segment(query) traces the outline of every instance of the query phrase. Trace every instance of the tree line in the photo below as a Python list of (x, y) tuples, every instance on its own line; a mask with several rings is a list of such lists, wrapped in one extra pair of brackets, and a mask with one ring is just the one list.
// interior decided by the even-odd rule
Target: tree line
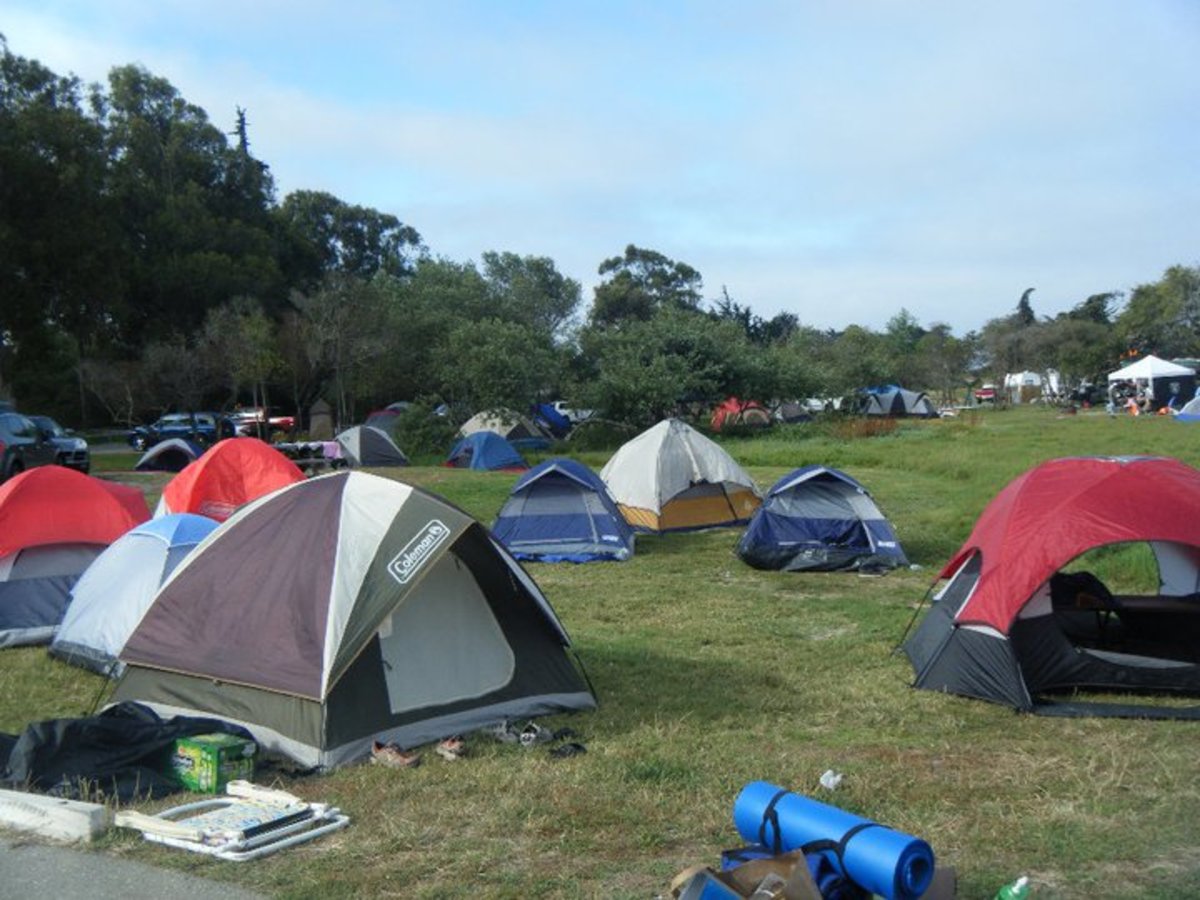
[(171, 410), (268, 403), (302, 413), (319, 397), (332, 404), (342, 425), (397, 398), (446, 405), (466, 413), (559, 397), (620, 422), (644, 425), (689, 403), (709, 404), (730, 394), (767, 400), (842, 395), (867, 385), (894, 382), (929, 391), (946, 403), (961, 400), (970, 384), (1012, 371), (1054, 367), (1072, 382), (1103, 376), (1128, 351), (1200, 357), (1200, 267), (1177, 266), (1130, 293), (1097, 292), (1055, 318), (1037, 317), (1027, 290), (1012, 313), (959, 337), (944, 323), (924, 326), (903, 308), (880, 331), (860, 326), (816, 330), (789, 311), (765, 320), (725, 289), (706, 299), (700, 271), (651, 249), (631, 245), (598, 265), (600, 280), (586, 309), (579, 282), (563, 275), (549, 257), (493, 251), (466, 263), (436, 255), (412, 224), (320, 191), (297, 190), (278, 200), (269, 165), (253, 156), (247, 112), (238, 108), (228, 134), (165, 80), (134, 64), (113, 68), (105, 85), (87, 84), (12, 53), (0, 35), (0, 395), (75, 424), (129, 423)]

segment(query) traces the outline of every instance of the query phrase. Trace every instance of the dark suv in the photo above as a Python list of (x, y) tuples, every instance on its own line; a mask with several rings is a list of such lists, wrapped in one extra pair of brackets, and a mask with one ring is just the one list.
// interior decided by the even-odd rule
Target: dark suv
[(24, 415), (12, 411), (0, 413), (0, 482), (31, 468), (55, 463), (57, 450), (53, 443), (45, 439), (34, 422)]
[(33, 421), (41, 433), (43, 438), (55, 446), (57, 464), (88, 474), (90, 470), (90, 451), (86, 440), (76, 435), (73, 431), (64, 428), (55, 420), (47, 416), (32, 415), (27, 418)]
[(133, 448), (141, 452), (165, 439), (180, 438), (205, 446), (227, 437), (233, 437), (237, 432), (235, 424), (229, 418), (210, 412), (183, 412), (164, 415), (151, 425), (137, 427), (129, 432), (127, 438)]

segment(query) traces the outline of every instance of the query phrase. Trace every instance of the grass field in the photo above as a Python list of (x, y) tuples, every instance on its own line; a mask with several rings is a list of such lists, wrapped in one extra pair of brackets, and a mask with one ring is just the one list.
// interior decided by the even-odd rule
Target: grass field
[[(721, 850), (741, 843), (731, 821), (733, 799), (748, 780), (770, 780), (927, 839), (941, 862), (957, 867), (962, 898), (986, 898), (1021, 873), (1031, 875), (1037, 897), (1200, 897), (1200, 775), (1196, 722), (1038, 718), (979, 701), (911, 689), (908, 660), (892, 652), (936, 572), (965, 538), (979, 512), (1006, 481), (1046, 458), (1093, 454), (1160, 454), (1200, 466), (1200, 429), (1173, 422), (1031, 408), (904, 425), (891, 432), (865, 437), (847, 426), (808, 426), (724, 443), (764, 488), (796, 465), (820, 462), (844, 469), (872, 490), (918, 568), (875, 578), (846, 574), (789, 575), (754, 571), (733, 556), (738, 530), (639, 538), (635, 559), (623, 564), (529, 566), (568, 629), (600, 697), (599, 711), (546, 722), (578, 731), (589, 752), (555, 761), (546, 752), (472, 739), (468, 759), (450, 764), (428, 752), (421, 768), (399, 771), (357, 765), (323, 776), (281, 782), (289, 790), (343, 807), (355, 824), (331, 838), (241, 867), (155, 848), (121, 832), (105, 838), (97, 849), (246, 885), (270, 894), (301, 897), (655, 897), (680, 869), (696, 863), (716, 864)], [(104, 685), (32, 648), (0, 652), (0, 730), (17, 731), (30, 720), (83, 713)], [(397, 477), (427, 487), (490, 523), (511, 486), (512, 475), (457, 472), (429, 466), (402, 470)], [(1088, 563), (1121, 591), (1155, 587), (1142, 554), (1107, 553)], [(135, 454), (97, 456), (98, 473), (140, 482), (154, 500), (164, 477), (124, 475)], [(817, 778), (830, 767), (846, 776), (836, 793), (823, 794)], [(588, 451), (579, 457), (597, 469), (608, 454)]]

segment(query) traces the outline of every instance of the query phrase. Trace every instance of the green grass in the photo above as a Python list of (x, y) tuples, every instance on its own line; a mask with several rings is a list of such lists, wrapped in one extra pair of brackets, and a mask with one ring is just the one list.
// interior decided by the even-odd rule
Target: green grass
[[(809, 424), (725, 443), (763, 487), (797, 465), (821, 462), (843, 468), (866, 484), (893, 522), (917, 569), (873, 578), (842, 574), (790, 575), (753, 571), (733, 556), (736, 530), (639, 538), (636, 557), (624, 564), (529, 566), (574, 639), (602, 703), (597, 712), (548, 721), (580, 731), (588, 754), (558, 762), (537, 751), (473, 740), (468, 760), (447, 764), (430, 753), (415, 771), (360, 766), (282, 784), (307, 797), (338, 803), (355, 821), (347, 831), (252, 865), (225, 864), (153, 847), (119, 831), (101, 841), (100, 850), (236, 882), (282, 897), (654, 897), (684, 866), (717, 862), (721, 849), (740, 843), (731, 821), (732, 800), (750, 779), (771, 780), (928, 839), (941, 861), (958, 868), (961, 897), (987, 897), (1021, 873), (1032, 876), (1037, 897), (1188, 897), (1200, 895), (1200, 785), (1195, 723), (1037, 718), (988, 703), (912, 689), (909, 663), (892, 651), (935, 573), (965, 538), (980, 510), (1008, 480), (1040, 461), (1061, 455), (1158, 453), (1200, 465), (1200, 431), (1167, 420), (1072, 416), (1036, 408), (901, 426), (892, 433), (846, 440), (835, 428)], [(101, 685), (97, 678), (50, 660), (40, 648), (0, 652), (0, 730), (17, 730), (30, 720), (82, 713)], [(437, 492), (490, 523), (513, 477), (429, 468), (404, 469), (398, 476)], [(1125, 548), (1100, 552), (1086, 564), (1123, 586), (1145, 583), (1145, 553)], [(100, 475), (133, 481), (129, 459), (97, 461)], [(846, 774), (836, 794), (821, 795), (816, 779), (829, 767)], [(598, 468), (609, 454), (590, 450), (579, 457)], [(140, 482), (154, 501), (164, 478)]]

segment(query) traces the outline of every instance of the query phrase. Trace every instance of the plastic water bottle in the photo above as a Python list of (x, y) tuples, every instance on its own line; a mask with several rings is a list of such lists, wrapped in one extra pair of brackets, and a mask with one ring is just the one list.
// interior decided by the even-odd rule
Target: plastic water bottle
[(1025, 900), (1030, 894), (1029, 880), (1027, 876), (1021, 876), (1015, 881), (1002, 887), (995, 896), (994, 900)]

